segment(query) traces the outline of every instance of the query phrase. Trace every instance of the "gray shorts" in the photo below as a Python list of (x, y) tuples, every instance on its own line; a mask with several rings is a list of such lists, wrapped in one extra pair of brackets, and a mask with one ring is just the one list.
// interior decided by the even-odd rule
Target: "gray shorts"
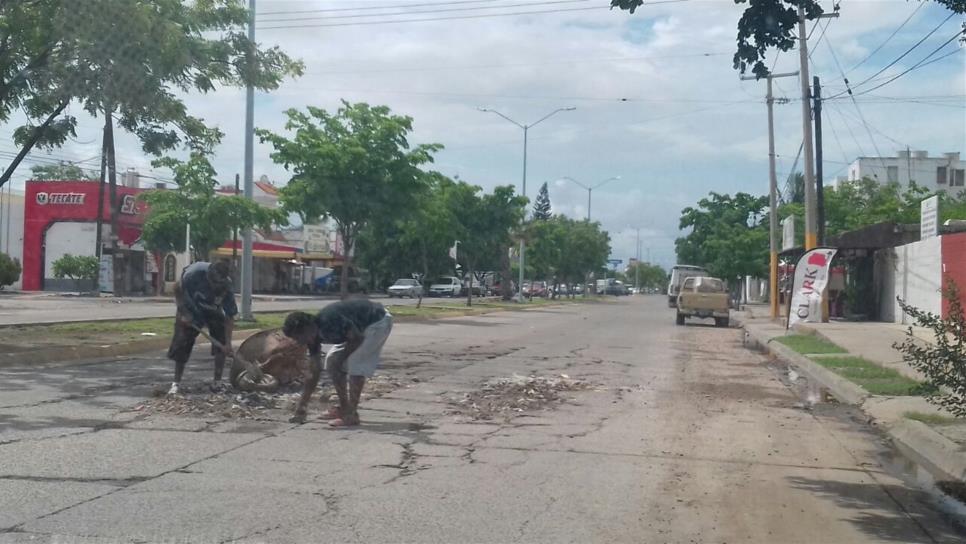
[(329, 371), (338, 360), (342, 362), (342, 371), (352, 376), (359, 376), (372, 377), (378, 367), (382, 349), (391, 332), (392, 326), (392, 316), (387, 312), (384, 318), (379, 321), (368, 326), (363, 332), (363, 340), (359, 347), (346, 358), (342, 357), (342, 353), (346, 348), (346, 344), (337, 344), (332, 346), (327, 353), (325, 361), (325, 369)]

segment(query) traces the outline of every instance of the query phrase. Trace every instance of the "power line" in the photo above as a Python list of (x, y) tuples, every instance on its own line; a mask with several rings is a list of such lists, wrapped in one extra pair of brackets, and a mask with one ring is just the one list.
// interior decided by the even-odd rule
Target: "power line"
[(893, 66), (900, 61), (917, 48), (936, 32), (956, 14), (952, 11), (945, 19), (911, 47), (898, 57), (874, 74), (861, 82), (853, 86), (853, 88), (857, 88), (867, 83)]
[[(598, 5), (589, 7), (571, 8), (565, 8), (546, 10), (523, 11), (504, 13), (462, 15), (412, 19), (391, 19), (375, 21), (368, 21), (337, 23), (329, 23), (302, 25), (286, 25), (259, 27), (260, 30), (312, 28), (352, 26), (362, 26), (439, 21), (450, 20), (462, 20), (512, 16), (562, 13), (606, 9), (611, 7)], [(646, 4), (649, 5), (688, 2), (689, 0), (659, 0)]]
[[(872, 88), (859, 93), (860, 96), (876, 90), (893, 82), (912, 71), (926, 65), (925, 63), (934, 55), (953, 41), (958, 39), (964, 32), (957, 32), (955, 35), (931, 52), (919, 62), (906, 70), (882, 83)], [(950, 54), (960, 51), (958, 49), (950, 53)]]
[(892, 32), (889, 37), (864, 58), (847, 71), (850, 73), (870, 59), (888, 43), (918, 12), (925, 4), (924, 2), (920, 2), (913, 12)]
[(271, 12), (256, 12), (260, 15), (277, 15), (336, 12), (374, 10), (401, 9), (415, 7), (422, 7), (439, 6), (494, 2), (503, 0), (458, 0), (452, 1), (427, 3), (384, 6), (367, 6), (348, 8), (325, 8), (309, 10), (283, 10)]
[(731, 55), (731, 52), (707, 52), (703, 53), (690, 53), (628, 57), (605, 57), (562, 60), (549, 60), (526, 63), (438, 66), (378, 68), (360, 68), (336, 70), (321, 68), (325, 75), (340, 74), (401, 72), (444, 71), (449, 70), (469, 70), (542, 66), (558, 64), (568, 65), (572, 64), (606, 62), (629, 62), (664, 59), (679, 58), (712, 57), (716, 56)]
[(274, 19), (259, 19), (259, 23), (280, 23), (289, 22), (322, 21), (345, 19), (372, 18), (391, 16), (403, 16), (455, 12), (475, 11), (499, 9), (566, 4), (585, 3), (590, 0), (546, 0), (540, 1), (492, 6), (462, 7), (409, 11), (397, 13), (355, 14), (318, 17), (305, 17)]

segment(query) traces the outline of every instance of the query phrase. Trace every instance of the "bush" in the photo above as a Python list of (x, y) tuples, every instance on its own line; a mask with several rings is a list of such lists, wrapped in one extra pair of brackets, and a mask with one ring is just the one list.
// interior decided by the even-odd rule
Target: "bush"
[(897, 299), (903, 311), (915, 320), (916, 325), (929, 329), (935, 334), (936, 344), (929, 344), (915, 338), (910, 327), (908, 331), (906, 340), (893, 346), (902, 354), (904, 361), (927, 377), (928, 383), (937, 388), (936, 392), (926, 397), (930, 402), (944, 408), (957, 417), (966, 417), (966, 347), (964, 335), (966, 331), (966, 319), (959, 297), (959, 291), (954, 282), (950, 281), (943, 294), (948, 303), (948, 314), (946, 319), (906, 304), (903, 300)]
[(0, 289), (6, 286), (11, 285), (19, 280), (22, 270), (21, 265), (18, 259), (12, 258), (8, 255), (4, 253), (0, 253)]
[(70, 254), (65, 254), (60, 258), (53, 262), (53, 271), (55, 277), (61, 279), (66, 277), (76, 281), (85, 279), (92, 280), (96, 277), (98, 271), (99, 265), (97, 258), (93, 256), (74, 256)]

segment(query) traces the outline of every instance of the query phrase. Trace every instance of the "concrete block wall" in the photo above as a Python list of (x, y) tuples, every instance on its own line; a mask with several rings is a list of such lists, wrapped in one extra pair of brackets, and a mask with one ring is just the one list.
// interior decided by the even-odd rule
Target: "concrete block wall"
[[(966, 307), (966, 233), (957, 233), (940, 236), (942, 247), (942, 275), (943, 287), (951, 279), (959, 289), (960, 302)], [(949, 303), (943, 298), (942, 303), (943, 317), (947, 315)]]
[(895, 297), (900, 297), (908, 303), (921, 309), (938, 314), (943, 310), (940, 289), (942, 278), (942, 237), (937, 237), (881, 251), (876, 253), (876, 274), (879, 274), (881, 319), (905, 324), (910, 322), (909, 317), (903, 313)]

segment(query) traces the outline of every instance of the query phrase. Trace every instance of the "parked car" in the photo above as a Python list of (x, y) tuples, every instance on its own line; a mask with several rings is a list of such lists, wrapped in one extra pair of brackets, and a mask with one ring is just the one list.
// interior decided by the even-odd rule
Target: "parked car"
[(443, 296), (458, 297), (463, 293), (463, 289), (461, 279), (454, 277), (442, 277), (430, 286), (429, 295), (432, 296)]
[(535, 281), (533, 282), (525, 282), (523, 285), (523, 295), (527, 297), (545, 297), (549, 296), (549, 289), (546, 281)]
[(676, 319), (677, 325), (684, 325), (687, 318), (714, 318), (716, 327), (728, 327), (730, 318), (729, 307), (730, 297), (724, 283), (721, 279), (704, 276), (686, 278), (681, 287), (676, 304), (677, 308)]
[(423, 289), (419, 282), (413, 279), (400, 278), (393, 285), (388, 288), (387, 293), (390, 298), (397, 297), (403, 297), (407, 296), (411, 298), (422, 297)]

